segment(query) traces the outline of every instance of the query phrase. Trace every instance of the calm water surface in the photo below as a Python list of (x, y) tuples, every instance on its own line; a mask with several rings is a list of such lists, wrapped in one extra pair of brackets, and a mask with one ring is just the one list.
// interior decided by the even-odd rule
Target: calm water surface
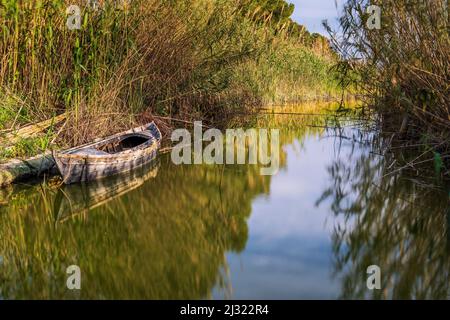
[[(280, 173), (271, 177), (260, 176), (258, 166), (174, 166), (168, 155), (162, 156), (153, 165), (127, 175), (84, 186), (60, 186), (54, 183), (43, 183), (31, 186), (24, 185), (0, 191), (0, 299), (34, 298), (208, 299), (389, 298), (449, 298), (450, 244), (450, 228), (449, 193), (445, 188), (407, 176), (400, 171), (391, 175), (394, 157), (380, 156), (383, 140), (372, 130), (368, 130), (355, 121), (327, 116), (269, 115), (255, 121), (256, 126), (280, 128), (282, 144)], [(66, 289), (66, 268), (74, 264), (80, 266), (82, 273), (82, 291), (75, 292)], [(366, 267), (376, 264), (382, 269), (382, 291), (368, 291), (366, 285)]]

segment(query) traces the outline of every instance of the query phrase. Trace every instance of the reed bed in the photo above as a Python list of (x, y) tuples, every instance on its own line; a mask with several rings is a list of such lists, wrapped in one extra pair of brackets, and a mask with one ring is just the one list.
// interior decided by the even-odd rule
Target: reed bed
[[(61, 145), (74, 145), (127, 128), (136, 123), (151, 120), (155, 116), (188, 120), (202, 120), (212, 123), (217, 119), (223, 120), (244, 109), (248, 111), (255, 110), (265, 102), (278, 99), (294, 81), (305, 93), (317, 74), (313, 69), (321, 67), (320, 75), (328, 77), (313, 82), (324, 82), (324, 88), (333, 82), (325, 71), (330, 64), (328, 60), (289, 35), (287, 28), (274, 23), (269, 15), (264, 21), (255, 22), (254, 17), (259, 7), (250, 12), (244, 0), (194, 0), (190, 1), (172, 0), (136, 0), (125, 2), (118, 6), (115, 1), (97, 1), (98, 7), (89, 6), (85, 0), (55, 0), (51, 1), (29, 0), (3, 0), (0, 5), (0, 116), (0, 130), (6, 130), (25, 123), (45, 120), (57, 114), (67, 113), (67, 121), (62, 128), (53, 128), (57, 136), (50, 139)], [(72, 31), (67, 24), (74, 15), (73, 5), (80, 7), (80, 28)], [(303, 58), (299, 61), (295, 52), (301, 52)]]

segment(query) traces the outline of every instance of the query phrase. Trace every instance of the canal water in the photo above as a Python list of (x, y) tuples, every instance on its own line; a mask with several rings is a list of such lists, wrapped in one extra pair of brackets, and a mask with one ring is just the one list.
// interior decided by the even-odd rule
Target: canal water
[[(396, 155), (384, 153), (385, 138), (380, 137), (376, 123), (361, 120), (355, 113), (334, 113), (332, 105), (305, 105), (268, 110), (246, 125), (280, 129), (281, 148), (280, 170), (275, 176), (261, 176), (258, 165), (173, 165), (169, 154), (160, 156), (152, 165), (128, 174), (86, 185), (61, 186), (55, 179), (0, 190), (0, 299), (329, 299), (449, 298), (450, 218), (448, 189), (432, 179), (423, 179), (396, 168)], [(81, 290), (68, 290), (66, 269), (72, 265), (79, 266), (81, 273)], [(377, 265), (380, 271), (381, 290), (369, 290), (367, 267)]]

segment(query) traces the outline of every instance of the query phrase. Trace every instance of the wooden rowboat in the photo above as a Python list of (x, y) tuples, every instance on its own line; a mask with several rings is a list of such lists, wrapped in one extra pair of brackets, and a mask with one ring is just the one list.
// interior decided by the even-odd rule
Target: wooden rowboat
[(64, 183), (68, 184), (92, 181), (130, 171), (150, 162), (156, 157), (162, 137), (157, 125), (153, 122), (149, 124), (91, 143), (60, 152), (53, 152), (53, 156), (60, 173), (63, 178)]

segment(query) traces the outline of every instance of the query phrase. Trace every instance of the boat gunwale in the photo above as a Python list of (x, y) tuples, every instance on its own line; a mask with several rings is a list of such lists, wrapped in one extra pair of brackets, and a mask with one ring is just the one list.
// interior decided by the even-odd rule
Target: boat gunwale
[[(157, 151), (159, 146), (158, 142), (154, 141), (153, 143), (149, 145), (145, 148), (139, 149), (132, 152), (121, 153), (104, 155), (95, 155), (69, 154), (65, 154), (57, 153), (53, 156), (59, 160), (65, 159), (72, 160), (83, 160), (87, 161), (94, 160), (91, 162), (100, 163), (104, 160), (106, 164), (116, 160), (129, 160), (141, 157), (149, 153)], [(84, 165), (87, 163), (83, 162), (78, 164)]]

